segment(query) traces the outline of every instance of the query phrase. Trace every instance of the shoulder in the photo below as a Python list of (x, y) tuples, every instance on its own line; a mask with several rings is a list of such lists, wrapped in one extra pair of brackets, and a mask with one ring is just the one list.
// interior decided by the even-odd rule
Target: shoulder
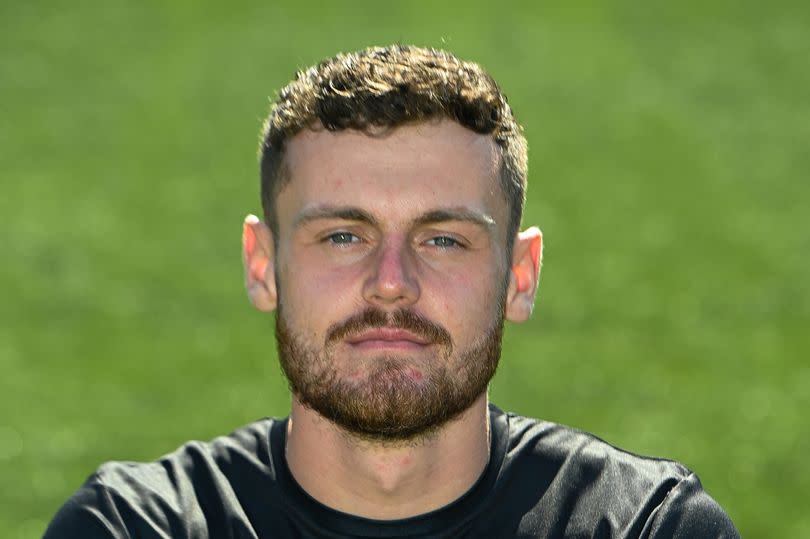
[(544, 518), (557, 519), (569, 526), (580, 526), (582, 534), (596, 533), (597, 529), (588, 527), (602, 523), (642, 537), (738, 537), (737, 532), (725, 512), (704, 490), (698, 478), (689, 468), (674, 460), (640, 455), (614, 446), (592, 434), (566, 426), (503, 412), (502, 420), (508, 424), (508, 445), (503, 470), (504, 481), (520, 492), (535, 493), (532, 510), (543, 514)]
[(567, 426), (504, 412), (504, 417), (508, 424), (508, 455), (516, 459), (539, 459), (549, 468), (565, 468), (565, 473), (585, 478), (595, 474), (608, 474), (606, 479), (614, 479), (631, 477), (638, 481), (653, 483), (666, 482), (673, 485), (693, 473), (684, 465), (674, 460), (640, 455), (617, 447), (592, 434)]
[(90, 480), (122, 496), (134, 499), (156, 495), (171, 503), (175, 499), (194, 492), (185, 490), (205, 482), (218, 482), (223, 489), (232, 483), (231, 479), (241, 477), (245, 471), (273, 474), (269, 444), (272, 419), (264, 419), (245, 426), (225, 436), (218, 437), (208, 442), (194, 441), (187, 442), (174, 451), (152, 462), (143, 463), (127, 462), (110, 462), (101, 466)]
[[(207, 442), (191, 441), (153, 462), (108, 462), (99, 467), (57, 513), (46, 532), (46, 538), (79, 536), (86, 537), (118, 537), (122, 530), (138, 529), (140, 536), (148, 537), (164, 530), (185, 530), (191, 525), (190, 518), (224, 519), (215, 513), (242, 510), (234, 504), (243, 489), (251, 490), (258, 483), (271, 483), (275, 474), (270, 448), (270, 430), (277, 420), (265, 419), (250, 424), (230, 434)], [(88, 530), (98, 530), (95, 535)]]
[(693, 472), (671, 489), (652, 517), (648, 520), (644, 537), (713, 538), (739, 538), (739, 534), (729, 516), (715, 500), (704, 490), (698, 478)]

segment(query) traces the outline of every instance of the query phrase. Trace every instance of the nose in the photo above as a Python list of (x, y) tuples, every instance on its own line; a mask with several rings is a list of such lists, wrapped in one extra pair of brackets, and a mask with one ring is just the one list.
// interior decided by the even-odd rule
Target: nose
[(372, 262), (373, 266), (367, 279), (364, 284), (363, 296), (367, 302), (381, 307), (390, 306), (403, 307), (414, 303), (419, 299), (420, 289), (416, 275), (414, 255), (410, 252), (406, 241), (391, 239), (382, 243)]

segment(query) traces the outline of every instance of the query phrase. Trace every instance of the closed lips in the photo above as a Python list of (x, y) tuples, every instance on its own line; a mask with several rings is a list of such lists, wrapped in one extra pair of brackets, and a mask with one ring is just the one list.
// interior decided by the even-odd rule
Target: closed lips
[(367, 342), (380, 341), (394, 343), (398, 342), (422, 345), (431, 344), (428, 340), (412, 332), (397, 328), (375, 328), (358, 333), (346, 339), (349, 344), (361, 344)]

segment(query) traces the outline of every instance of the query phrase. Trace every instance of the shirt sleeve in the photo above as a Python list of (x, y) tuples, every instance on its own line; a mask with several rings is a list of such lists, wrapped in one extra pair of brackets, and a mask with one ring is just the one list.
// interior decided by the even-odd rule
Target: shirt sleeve
[(49, 525), (42, 539), (126, 539), (130, 538), (112, 497), (95, 474), (60, 508)]
[(680, 538), (705, 539), (739, 539), (740, 535), (729, 517), (717, 502), (706, 492), (695, 474), (690, 474), (678, 483), (667, 496), (663, 502), (651, 516), (641, 535), (642, 538), (659, 539)]

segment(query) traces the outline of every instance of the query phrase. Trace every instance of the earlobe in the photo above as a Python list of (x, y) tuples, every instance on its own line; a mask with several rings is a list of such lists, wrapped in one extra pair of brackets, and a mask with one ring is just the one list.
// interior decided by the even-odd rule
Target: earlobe
[(249, 299), (258, 310), (267, 312), (275, 310), (277, 303), (276, 283), (272, 266), (274, 251), (272, 235), (267, 226), (254, 215), (249, 215), (244, 219), (242, 238), (242, 251), (245, 274), (245, 286)]
[(542, 262), (542, 233), (538, 228), (532, 227), (517, 235), (513, 249), (513, 256), (505, 308), (505, 319), (515, 322), (522, 322), (528, 319), (532, 312), (539, 281), (539, 275)]

